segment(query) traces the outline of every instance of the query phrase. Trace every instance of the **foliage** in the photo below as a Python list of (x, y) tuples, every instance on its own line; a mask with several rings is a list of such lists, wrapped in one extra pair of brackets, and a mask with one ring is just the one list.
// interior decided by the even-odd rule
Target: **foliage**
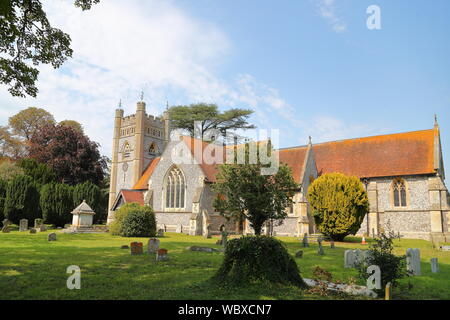
[[(36, 66), (41, 63), (50, 64), (55, 68), (60, 67), (66, 59), (72, 56), (71, 41), (70, 36), (57, 28), (53, 28), (48, 20), (40, 0), (1, 0), (0, 5), (0, 82), (8, 86), (11, 95), (24, 97), (26, 94), (35, 97), (38, 91), (35, 85), (39, 72)], [(94, 2), (98, 4), (99, 0), (75, 0), (75, 5), (85, 10), (89, 9)]]
[(93, 209), (95, 213), (94, 217), (95, 219), (101, 209), (101, 191), (99, 187), (91, 182), (87, 181), (81, 184), (77, 184), (74, 188), (73, 197), (73, 202), (75, 206), (77, 206), (82, 203), (84, 199), (88, 205)]
[(334, 240), (341, 241), (346, 236), (350, 234), (354, 234), (358, 231), (363, 220), (369, 209), (369, 203), (367, 195), (363, 185), (357, 177), (351, 177), (338, 173), (332, 173), (323, 175), (314, 181), (308, 188), (308, 198), (318, 230), (325, 235), (330, 237)]
[[(262, 174), (262, 169), (268, 166), (261, 164), (260, 152), (258, 151), (256, 164), (250, 164), (249, 157), (249, 144), (245, 144), (245, 163), (241, 164), (236, 163), (220, 165), (216, 183), (213, 185), (213, 189), (219, 196), (215, 198), (214, 205), (215, 209), (228, 219), (233, 219), (236, 221), (242, 221), (248, 219), (257, 236), (259, 235), (265, 222), (269, 220), (281, 221), (287, 217), (286, 208), (291, 204), (295, 189), (299, 187), (294, 180), (291, 170), (288, 166), (283, 164), (279, 166), (278, 170), (275, 174), (267, 175)], [(268, 149), (271, 156), (272, 156), (270, 146)], [(272, 157), (271, 161), (277, 161)]]
[(14, 162), (7, 160), (5, 160), (0, 163), (0, 179), (2, 179), (7, 181), (17, 175), (23, 175), (25, 171)]
[(122, 231), (121, 236), (128, 237), (154, 237), (156, 234), (156, 221), (155, 216), (152, 209), (148, 206), (141, 206), (139, 209), (131, 211), (125, 217), (123, 221), (122, 227)]
[(11, 127), (13, 134), (14, 134), (27, 141), (29, 141), (34, 133), (40, 128), (46, 125), (53, 124), (55, 123), (54, 117), (50, 113), (43, 109), (34, 107), (30, 107), (21, 111), (15, 115), (9, 118), (9, 126)]
[[(113, 222), (109, 226), (110, 233), (114, 235), (118, 235), (122, 236), (124, 233), (124, 222), (127, 216), (133, 213), (138, 212), (145, 212), (144, 215), (149, 214), (153, 215), (154, 220), (154, 215), (152, 209), (147, 206), (142, 206), (137, 203), (127, 203), (122, 206), (117, 210), (116, 210), (114, 214), (114, 218)], [(130, 226), (134, 226), (134, 222), (130, 220)], [(156, 233), (156, 221), (154, 227), (155, 228), (154, 232)], [(129, 229), (131, 232), (131, 228), (127, 228), (127, 233)], [(141, 218), (137, 218), (138, 221)]]
[(329, 289), (329, 284), (327, 284), (333, 280), (332, 273), (327, 271), (319, 266), (316, 266), (313, 271), (313, 278), (317, 283), (317, 285), (309, 289), (308, 291), (312, 293), (316, 293), (322, 296), (326, 296), (330, 294)]
[(43, 218), (45, 223), (49, 224), (53, 224), (62, 228), (67, 223), (71, 223), (72, 217), (71, 212), (74, 208), (73, 201), (73, 188), (66, 184), (50, 183), (43, 186), (40, 193), (40, 204)]
[[(408, 275), (406, 268), (406, 256), (398, 256), (393, 254), (393, 241), (396, 237), (395, 233), (391, 232), (387, 234), (381, 232), (380, 238), (374, 238), (375, 243), (371, 244), (369, 252), (371, 253), (365, 262), (361, 263), (358, 269), (360, 277), (365, 280), (371, 275), (366, 272), (368, 266), (373, 265), (379, 266), (381, 271), (381, 280), (382, 288), (385, 288), (386, 284), (390, 281), (392, 286), (396, 286), (398, 284), (398, 280)], [(383, 294), (384, 290), (376, 290), (378, 294)]]
[(5, 126), (0, 126), (0, 157), (7, 157), (15, 159), (19, 158), (25, 155), (26, 152), (24, 143), (19, 139), (15, 137), (9, 132), (9, 128)]
[(8, 183), (6, 190), (5, 208), (4, 211), (5, 218), (17, 224), (20, 219), (28, 219), (30, 222), (39, 217), (39, 193), (33, 180), (31, 177), (24, 175), (15, 175)]
[(7, 182), (4, 179), (3, 181), (0, 177), (0, 221), (1, 223), (4, 219), (4, 207), (6, 195)]
[(67, 126), (72, 128), (78, 131), (83, 134), (84, 134), (83, 126), (78, 122), (74, 120), (64, 120), (59, 122), (59, 124), (63, 126)]
[(245, 236), (227, 241), (224, 260), (214, 279), (221, 283), (228, 283), (232, 285), (238, 285), (247, 284), (255, 282), (263, 282), (289, 284), (304, 288), (306, 285), (300, 275), (298, 267), (294, 259), (288, 252), (286, 248), (282, 242), (274, 238), (265, 236)]
[[(218, 111), (218, 106), (214, 104), (199, 103), (186, 106), (174, 106), (169, 109), (170, 118), (172, 127), (188, 131), (191, 136), (194, 137), (197, 129), (199, 134), (196, 138), (202, 139), (211, 131), (218, 131), (223, 136), (227, 130), (244, 129), (252, 129), (256, 127), (246, 121), (253, 112), (252, 110), (235, 108), (222, 112)], [(196, 121), (200, 122), (200, 127), (196, 129), (194, 123)]]
[(56, 175), (54, 171), (46, 165), (42, 163), (38, 163), (35, 159), (27, 158), (23, 158), (17, 161), (18, 167), (22, 168), (25, 174), (33, 178), (37, 185), (43, 185), (52, 182), (56, 181)]
[(67, 183), (73, 185), (89, 181), (97, 185), (101, 183), (103, 179), (103, 174), (106, 164), (103, 158), (101, 157), (98, 149), (99, 145), (95, 142), (90, 141), (88, 137), (70, 127), (59, 125), (46, 125), (35, 132), (30, 141), (29, 152), (29, 156), (37, 160), (38, 162), (45, 163), (55, 171), (59, 182)]

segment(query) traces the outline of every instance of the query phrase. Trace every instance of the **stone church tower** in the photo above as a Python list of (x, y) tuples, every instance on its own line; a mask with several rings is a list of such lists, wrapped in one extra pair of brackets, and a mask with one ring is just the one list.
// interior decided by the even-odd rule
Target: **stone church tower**
[(162, 118), (147, 115), (145, 102), (141, 101), (137, 103), (136, 114), (125, 116), (122, 108), (116, 109), (115, 116), (112, 157), (110, 184), (109, 203), (108, 224), (113, 220), (113, 214), (111, 208), (120, 190), (131, 189), (141, 177), (143, 172), (152, 159), (160, 155), (165, 148), (169, 140), (170, 129), (169, 120), (169, 114), (167, 110), (164, 113)]

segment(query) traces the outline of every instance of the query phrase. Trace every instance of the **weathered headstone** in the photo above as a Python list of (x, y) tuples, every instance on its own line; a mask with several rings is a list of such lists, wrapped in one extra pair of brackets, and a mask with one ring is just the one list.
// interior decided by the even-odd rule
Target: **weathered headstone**
[(9, 226), (11, 223), (8, 219), (4, 219), (3, 222), (2, 232), (5, 233), (9, 233), (10, 231)]
[(38, 218), (34, 220), (34, 227), (35, 229), (40, 228), (43, 223), (43, 219), (39, 218)]
[(363, 253), (363, 260), (367, 265), (369, 260), (370, 261), (371, 261), (372, 255), (372, 251), (368, 250), (364, 250)]
[(43, 232), (47, 230), (46, 226), (44, 225), (46, 224), (41, 224), (40, 228), (39, 229), (40, 232)]
[(322, 237), (319, 237), (317, 241), (318, 241), (318, 247), (319, 245), (318, 254), (320, 255), (324, 255), (324, 252), (322, 244)]
[(303, 245), (303, 247), (309, 247), (308, 238), (307, 233), (305, 233), (302, 241)]
[(411, 274), (415, 276), (419, 276), (421, 275), (420, 254), (420, 250), (416, 248), (417, 249), (408, 248), (406, 252), (406, 257), (407, 271)]
[(227, 235), (228, 235), (226, 231), (224, 229), (221, 234), (222, 238), (221, 239), (221, 243), (224, 249), (226, 248), (227, 242)]
[(355, 258), (354, 263), (354, 267), (358, 267), (360, 264), (364, 262), (364, 255), (362, 250), (358, 249), (354, 250), (354, 256)]
[(32, 234), (36, 234), (36, 229), (34, 228), (30, 228), (29, 233)]
[(213, 248), (207, 247), (193, 246), (191, 246), (186, 249), (192, 251), (205, 252), (217, 252), (218, 250)]
[(151, 254), (152, 254), (156, 253), (159, 248), (160, 240), (155, 238), (150, 238), (148, 242), (148, 253)]
[(178, 224), (176, 228), (176, 233), (182, 233), (183, 229), (182, 225), (180, 224)]
[(354, 264), (354, 255), (353, 250), (345, 250), (344, 255), (344, 268), (353, 268)]
[(129, 249), (129, 246), (127, 245), (123, 245), (122, 244), (121, 249)]
[(156, 261), (164, 261), (168, 260), (168, 250), (166, 249), (158, 249), (156, 256)]
[(304, 251), (300, 250), (296, 252), (295, 257), (298, 258), (302, 258), (303, 256), (303, 252)]
[(130, 245), (131, 251), (131, 255), (142, 255), (143, 253), (143, 243), (141, 242), (132, 242)]
[(164, 229), (159, 229), (157, 235), (159, 237), (164, 237)]
[(49, 234), (48, 235), (48, 241), (55, 241), (57, 240), (57, 236), (56, 233), (51, 233)]
[(433, 258), (430, 260), (431, 266), (431, 272), (433, 273), (437, 273), (439, 272), (438, 259), (439, 258)]
[(19, 222), (19, 230), (20, 232), (27, 231), (28, 229), (28, 220), (26, 219), (21, 219)]
[(335, 249), (335, 244), (333, 240), (331, 240), (330, 244), (330, 248), (333, 249)]

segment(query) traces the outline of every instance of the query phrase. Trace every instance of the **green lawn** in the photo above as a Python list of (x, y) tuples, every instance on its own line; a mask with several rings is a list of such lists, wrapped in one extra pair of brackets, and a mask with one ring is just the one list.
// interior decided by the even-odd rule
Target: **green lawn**
[[(14, 231), (8, 234), (0, 233), (0, 288), (2, 299), (200, 299), (237, 299), (353, 299), (352, 297), (312, 295), (294, 287), (282, 286), (253, 286), (241, 288), (221, 288), (208, 281), (219, 267), (224, 253), (187, 252), (186, 247), (193, 245), (209, 246), (219, 248), (215, 243), (218, 238), (207, 239), (200, 237), (168, 233), (162, 238), (160, 247), (169, 250), (170, 261), (155, 263), (153, 255), (131, 256), (129, 250), (120, 249), (121, 245), (128, 244), (133, 241), (143, 241), (145, 251), (148, 239), (115, 237), (108, 234), (67, 234), (57, 233), (58, 240), (54, 242), (47, 242), (47, 235), (50, 231), (36, 234)], [(422, 276), (404, 280), (394, 294), (394, 298), (411, 299), (450, 299), (450, 253), (435, 251), (427, 241), (401, 239), (396, 242), (396, 253), (403, 255), (407, 247), (420, 248), (422, 261)], [(312, 271), (315, 266), (319, 266), (333, 274), (334, 279), (347, 282), (357, 279), (357, 270), (343, 268), (344, 250), (351, 248), (368, 248), (358, 243), (360, 239), (350, 238), (348, 243), (336, 243), (336, 249), (332, 250), (325, 242), (325, 256), (317, 256), (317, 246), (313, 243), (310, 248), (302, 248), (300, 239), (282, 237), (292, 255), (299, 249), (304, 250), (303, 259), (296, 259), (303, 277), (312, 278)], [(66, 281), (69, 275), (65, 271), (69, 265), (78, 265), (81, 269), (81, 290), (69, 290), (66, 286)], [(438, 257), (441, 271), (438, 275), (430, 272), (429, 259), (433, 257)], [(407, 290), (408, 280), (412, 285), (412, 290)]]

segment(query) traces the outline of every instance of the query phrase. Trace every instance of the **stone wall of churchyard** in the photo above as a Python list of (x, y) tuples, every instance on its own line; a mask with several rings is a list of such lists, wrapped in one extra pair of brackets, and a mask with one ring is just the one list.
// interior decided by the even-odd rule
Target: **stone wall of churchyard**
[[(164, 211), (163, 201), (164, 197), (164, 183), (165, 177), (168, 171), (172, 166), (174, 164), (172, 160), (172, 149), (179, 143), (185, 144), (179, 141), (170, 141), (152, 175), (150, 184), (152, 189), (154, 190), (153, 203), (153, 207), (156, 212)], [(197, 188), (202, 185), (199, 178), (205, 176), (199, 165), (182, 163), (176, 166), (183, 172), (185, 179), (186, 186), (185, 197), (185, 208), (181, 211), (186, 212), (192, 212), (192, 203), (193, 197)], [(185, 148), (183, 152), (191, 152)]]
[(274, 225), (273, 231), (274, 231), (276, 236), (297, 236), (297, 230), (298, 218), (296, 217), (289, 217), (284, 220), (282, 224), (278, 226)]
[(177, 226), (181, 224), (183, 228), (183, 233), (188, 233), (190, 222), (191, 213), (171, 213), (166, 212), (162, 213), (156, 213), (155, 216), (157, 224), (157, 229), (162, 229), (165, 224), (166, 228), (166, 231), (175, 232)]

